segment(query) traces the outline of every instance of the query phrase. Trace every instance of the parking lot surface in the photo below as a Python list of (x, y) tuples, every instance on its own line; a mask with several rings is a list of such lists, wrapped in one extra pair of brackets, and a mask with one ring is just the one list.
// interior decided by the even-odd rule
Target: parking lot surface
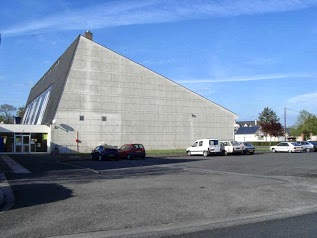
[(148, 158), (144, 160), (116, 161), (65, 160), (61, 157), (39, 156), (13, 156), (15, 160), (32, 172), (26, 175), (9, 174), (8, 178), (16, 197), (16, 202), (13, 209), (1, 214), (0, 237), (37, 237), (64, 236), (74, 234), (98, 234), (102, 237), (132, 234), (137, 236), (150, 231), (165, 234), (184, 233), (207, 226), (213, 228), (273, 219), (314, 212), (317, 210), (317, 153), (289, 153), (281, 154), (266, 153), (251, 155), (216, 156), (205, 157), (199, 156), (164, 158)]

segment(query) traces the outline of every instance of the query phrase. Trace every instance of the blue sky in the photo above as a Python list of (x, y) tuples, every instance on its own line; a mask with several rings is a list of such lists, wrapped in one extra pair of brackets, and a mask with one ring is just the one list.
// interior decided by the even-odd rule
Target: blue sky
[(1, 34), (0, 57), (0, 104), (10, 104), (18, 107), (25, 104), (31, 88), (75, 39), (79, 35), (88, 30), (92, 31), (96, 42), (119, 53), (188, 88), (237, 114), (240, 120), (255, 120), (265, 106), (273, 109), (284, 123), (284, 108), (287, 107), (287, 126), (293, 125), (300, 110), (306, 110), (317, 115), (317, 0), (277, 0), (246, 0), (238, 1), (232, 0), (212, 1), (196, 0), (186, 1), (160, 0), (110, 1), (56, 0), (52, 1), (30, 0), (1, 1), (0, 16), (0, 30)]

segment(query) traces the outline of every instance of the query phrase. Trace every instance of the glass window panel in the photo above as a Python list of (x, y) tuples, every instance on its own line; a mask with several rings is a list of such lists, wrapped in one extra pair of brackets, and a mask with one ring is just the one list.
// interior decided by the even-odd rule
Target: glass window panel
[(33, 102), (31, 114), (30, 115), (29, 124), (33, 124), (34, 119), (37, 107), (37, 105), (38, 101), (36, 100)]
[(30, 111), (30, 107), (27, 107), (25, 113), (23, 117), (22, 124), (26, 124), (26, 121), (28, 117)]
[(29, 144), (29, 136), (23, 136), (23, 144)]
[(50, 94), (51, 90), (50, 92), (50, 88), (45, 95), (43, 99), (43, 103), (41, 107), (40, 114), (39, 112), (39, 117), (37, 121), (37, 124), (41, 124), (42, 122), (42, 118), (43, 120), (44, 113), (46, 109)]
[(22, 146), (20, 145), (16, 145), (16, 153), (21, 153), (22, 151)]
[(15, 140), (16, 144), (21, 144), (22, 142), (22, 136), (16, 136)]
[(25, 124), (30, 124), (30, 118), (32, 113), (33, 107), (33, 101), (28, 107), (28, 113)]
[(26, 153), (30, 152), (30, 148), (29, 145), (24, 145), (23, 148), (23, 152), (28, 152)]
[(39, 99), (39, 102), (37, 106), (37, 110), (34, 122), (33, 124), (37, 124), (37, 122), (39, 118), (41, 109), (43, 104), (44, 98), (42, 95)]
[(39, 96), (35, 99), (28, 105), (26, 109), (26, 113), (23, 119), (23, 124), (41, 124), (42, 122), (43, 117), (48, 101), (51, 90), (51, 87), (50, 87)]

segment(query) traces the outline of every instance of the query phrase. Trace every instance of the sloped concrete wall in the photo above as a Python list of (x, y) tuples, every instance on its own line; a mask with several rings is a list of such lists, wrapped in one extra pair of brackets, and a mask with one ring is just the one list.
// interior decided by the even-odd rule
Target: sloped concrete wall
[[(71, 150), (77, 150), (76, 136), (81, 140), (78, 146), (80, 152), (88, 152), (98, 144), (103, 143), (120, 146), (125, 143), (143, 143), (146, 149), (167, 149), (186, 148), (195, 140), (201, 138), (210, 138), (229, 139), (233, 138), (235, 114), (164, 77), (84, 37), (80, 37), (78, 45), (56, 115), (56, 122), (68, 126), (69, 130), (52, 130), (52, 140), (64, 145)], [(84, 121), (79, 120), (80, 116), (84, 116)], [(106, 117), (106, 121), (102, 121), (102, 117)]]

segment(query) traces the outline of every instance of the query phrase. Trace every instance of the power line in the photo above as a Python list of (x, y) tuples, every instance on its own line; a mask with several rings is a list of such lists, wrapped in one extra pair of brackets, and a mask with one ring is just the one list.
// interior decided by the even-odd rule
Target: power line
[(298, 111), (285, 107), (285, 109), (299, 113), (301, 112), (299, 111)]

